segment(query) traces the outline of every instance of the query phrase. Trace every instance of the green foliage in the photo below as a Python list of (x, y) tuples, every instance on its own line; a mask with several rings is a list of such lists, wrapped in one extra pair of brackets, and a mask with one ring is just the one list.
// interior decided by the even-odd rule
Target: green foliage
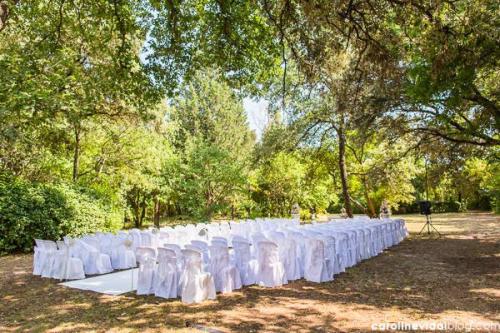
[(305, 212), (324, 212), (332, 202), (337, 200), (336, 196), (333, 190), (332, 180), (324, 168), (315, 164), (314, 159), (304, 154), (279, 152), (267, 161), (264, 161), (257, 171), (256, 180), (256, 185), (252, 194), (254, 199), (260, 207), (260, 211), (266, 215), (279, 216), (288, 216), (293, 205), (297, 202), (304, 211), (304, 214), (309, 215)]
[[(3, 125), (0, 130), (0, 155), (5, 156), (0, 162), (0, 169), (8, 169), (18, 175), (28, 176), (33, 179), (65, 177), (76, 180), (80, 172), (79, 159), (83, 150), (81, 146), (87, 133), (99, 130), (100, 123), (105, 126), (117, 120), (145, 118), (150, 105), (156, 101), (154, 92), (139, 62), (140, 45), (144, 34), (137, 23), (133, 5), (129, 2), (111, 3), (107, 1), (76, 1), (72, 2), (36, 0), (29, 3), (20, 1), (11, 13), (7, 27), (2, 32), (2, 42), (0, 46), (0, 75), (2, 82), (0, 89), (0, 121)], [(66, 159), (73, 157), (72, 163)]]
[(234, 216), (235, 207), (246, 202), (246, 188), (250, 157), (256, 135), (249, 130), (241, 101), (221, 79), (215, 71), (207, 72), (197, 72), (192, 82), (183, 89), (179, 97), (175, 99), (167, 115), (170, 127), (175, 128), (172, 141), (178, 158), (165, 166), (164, 179), (173, 186), (177, 204), (181, 210), (198, 219), (210, 219), (214, 214), (227, 212), (230, 208)]
[(119, 211), (108, 199), (88, 190), (62, 184), (55, 185), (31, 183), (3, 175), (0, 180), (0, 253), (16, 251), (31, 251), (35, 238), (57, 240), (66, 235), (76, 236), (97, 231), (115, 231), (121, 227), (122, 217)]
[(483, 145), (499, 145), (498, 130), (500, 126), (498, 115), (499, 110), (498, 99), (499, 84), (498, 63), (498, 2), (491, 0), (477, 0), (475, 1), (458, 1), (454, 4), (444, 3), (433, 8), (423, 17), (421, 12), (410, 11), (406, 8), (398, 10), (398, 18), (395, 22), (403, 29), (399, 31), (408, 66), (406, 90), (409, 98), (427, 115), (425, 123), (419, 124), (427, 132), (457, 142), (465, 142)]
[(145, 20), (149, 29), (147, 65), (156, 82), (169, 94), (175, 94), (178, 90), (180, 82), (190, 82), (199, 70), (210, 68), (221, 69), (221, 78), (237, 89), (245, 88), (257, 95), (260, 91), (254, 83), (265, 84), (280, 72), (279, 50), (277, 40), (272, 38), (272, 30), (264, 16), (263, 8), (250, 1), (206, 1), (192, 0), (168, 2), (153, 0), (146, 8)]
[(243, 192), (246, 181), (245, 175), (240, 168), (239, 164), (235, 163), (229, 152), (219, 147), (194, 140), (187, 143), (183, 164), (179, 170), (182, 178), (179, 190), (181, 191), (181, 200), (179, 204), (184, 207), (188, 214), (200, 220), (206, 219), (210, 220), (215, 213), (225, 211), (230, 207), (237, 195)]

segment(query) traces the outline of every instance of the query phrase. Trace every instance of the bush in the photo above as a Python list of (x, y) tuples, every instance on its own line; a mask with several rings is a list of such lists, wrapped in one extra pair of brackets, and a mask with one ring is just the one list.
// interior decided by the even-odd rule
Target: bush
[(32, 183), (3, 175), (0, 179), (0, 253), (7, 253), (15, 251), (31, 251), (35, 238), (57, 240), (66, 235), (76, 236), (97, 231), (113, 231), (119, 228), (123, 220), (121, 215), (111, 202), (87, 189), (82, 189), (71, 185), (61, 184), (55, 185)]

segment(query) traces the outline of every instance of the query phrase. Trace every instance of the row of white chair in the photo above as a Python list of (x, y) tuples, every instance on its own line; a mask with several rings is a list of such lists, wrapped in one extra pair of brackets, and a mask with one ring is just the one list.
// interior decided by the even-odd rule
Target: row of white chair
[[(257, 284), (268, 287), (276, 287), (301, 278), (315, 282), (332, 281), (335, 275), (363, 260), (378, 254), (384, 249), (400, 242), (407, 235), (404, 222), (387, 220), (380, 223), (361, 221), (346, 223), (334, 222), (302, 226), (276, 224), (263, 233), (258, 232), (251, 234), (250, 240), (235, 234), (229, 234), (227, 238), (218, 236), (206, 237), (211, 239), (211, 244), (197, 239), (183, 245), (167, 243), (157, 249), (150, 247), (142, 247), (137, 250), (140, 266), (138, 289), (138, 294), (154, 294), (161, 297), (172, 298), (179, 296), (187, 303), (196, 302), (215, 297), (215, 292), (230, 292), (244, 285)], [(230, 256), (228, 244), (232, 245)]]
[[(33, 267), (33, 274), (58, 279), (80, 279), (88, 275), (105, 274), (117, 269), (126, 269), (136, 267), (135, 251), (138, 247), (145, 246), (157, 248), (163, 242), (173, 239), (177, 242), (190, 239), (204, 239), (198, 234), (202, 229), (213, 234), (224, 234), (230, 231), (235, 221), (206, 224), (202, 223), (196, 225), (190, 224), (173, 228), (166, 227), (158, 231), (153, 229), (145, 230), (132, 229), (128, 232), (120, 231), (116, 234), (98, 232), (78, 238), (63, 237), (65, 242), (35, 239)], [(278, 221), (282, 223), (290, 223), (285, 219), (256, 219), (256, 225), (273, 223)]]
[(337, 274), (361, 260), (377, 255), (384, 249), (401, 241), (407, 234), (402, 220), (387, 220), (376, 222), (363, 219), (344, 220), (318, 224), (299, 225), (296, 220), (274, 219), (268, 220), (205, 224), (159, 229), (122, 231), (115, 235), (108, 233), (98, 233), (77, 239), (65, 238), (65, 242), (56, 242), (36, 240), (34, 267), (33, 274), (60, 279), (82, 279), (85, 275), (102, 274), (115, 270), (136, 267), (136, 261), (140, 263), (138, 293), (170, 298), (180, 296), (184, 302), (197, 302), (214, 297), (215, 292), (229, 292), (244, 285), (258, 284), (269, 287), (280, 286), (294, 280), (302, 278), (315, 282), (330, 281)]

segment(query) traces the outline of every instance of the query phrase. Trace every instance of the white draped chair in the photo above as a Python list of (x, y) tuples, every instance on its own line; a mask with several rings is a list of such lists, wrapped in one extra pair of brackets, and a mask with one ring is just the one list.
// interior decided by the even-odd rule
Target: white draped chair
[(137, 286), (137, 295), (144, 295), (153, 294), (155, 291), (154, 286), (154, 282), (156, 266), (156, 252), (154, 248), (148, 247), (138, 247), (136, 250), (136, 256), (139, 263), (138, 279)]
[(111, 261), (113, 269), (127, 269), (131, 268), (136, 267), (136, 257), (135, 253), (133, 249), (133, 237), (126, 234), (123, 234), (114, 238), (111, 253)]
[(275, 242), (261, 240), (257, 243), (258, 251), (258, 269), (256, 281), (260, 286), (269, 287), (277, 287), (288, 283), (284, 266), (280, 259), (278, 246)]
[(405, 221), (401, 219), (397, 219), (396, 222), (398, 227), (396, 228), (399, 230), (398, 237), (398, 243), (400, 242), (409, 235), (407, 228), (404, 222)]
[(216, 294), (214, 280), (210, 273), (203, 271), (202, 266), (202, 254), (198, 251), (190, 249), (183, 249), (182, 253), (185, 261), (183, 270), (180, 279), (181, 298), (182, 302), (189, 304), (192, 303), (199, 303), (209, 299), (216, 299)]
[(158, 234), (158, 238), (159, 244), (157, 245), (161, 247), (163, 243), (169, 242), (171, 237), (172, 232), (168, 232), (160, 229), (160, 230)]
[(108, 273), (113, 271), (109, 255), (100, 252), (99, 250), (83, 241), (78, 239), (73, 239), (66, 238), (65, 243), (69, 246), (70, 250), (71, 256), (79, 258), (83, 263), (86, 276), (87, 275), (95, 275)]
[(234, 259), (236, 266), (240, 272), (241, 280), (243, 285), (251, 285), (256, 283), (256, 276), (258, 268), (258, 264), (257, 260), (252, 258), (251, 253), (250, 246), (250, 242), (244, 239), (238, 238), (233, 238), (232, 243), (234, 254)]
[(304, 276), (304, 263), (306, 250), (305, 247), (305, 239), (303, 235), (301, 233), (294, 230), (286, 230), (285, 233), (286, 233), (286, 237), (291, 239), (295, 241), (296, 245), (296, 250), (297, 266), (299, 270), (298, 275), (299, 273), (299, 278), (303, 278)]
[(218, 236), (214, 236), (216, 237), (212, 237), (211, 241), (211, 245), (219, 245), (228, 247), (228, 240), (224, 237)]
[(371, 225), (365, 225), (363, 229), (365, 236), (365, 244), (366, 249), (365, 251), (367, 259), (377, 255), (376, 244), (376, 228)]
[[(42, 275), (42, 270), (43, 272), (44, 268), (48, 263), (50, 256), (50, 250), (46, 248), (44, 241), (39, 239), (35, 239), (36, 246), (34, 248), (33, 271), (33, 275)], [(54, 251), (56, 250), (51, 250)]]
[(240, 235), (231, 235), (230, 239), (230, 243), (232, 246), (234, 241), (239, 242), (246, 242), (250, 244), (250, 241), (246, 238)]
[(309, 281), (318, 283), (333, 280), (329, 275), (327, 264), (327, 259), (325, 255), (325, 248), (324, 243), (322, 240), (311, 237), (306, 238), (306, 250), (304, 272), (304, 278)]
[(299, 257), (299, 252), (297, 242), (292, 238), (288, 238), (282, 233), (277, 233), (274, 235), (278, 235), (276, 242), (278, 244), (278, 248), (280, 256), (280, 260), (283, 264), (286, 273), (286, 277), (288, 281), (292, 281), (297, 280), (301, 278), (301, 263)]
[(176, 254), (177, 259), (180, 259), (182, 256), (182, 249), (180, 245), (171, 243), (164, 243), (163, 245), (162, 243), (162, 247), (173, 250)]
[[(209, 245), (204, 241), (198, 240), (192, 240), (191, 243), (191, 245), (195, 247), (197, 249), (202, 253), (202, 258), (205, 265), (209, 265), (210, 261)], [(189, 247), (184, 246), (187, 248)]]
[(230, 263), (230, 258), (227, 246), (219, 245), (213, 245), (209, 247), (210, 257), (210, 271), (214, 279), (216, 292), (227, 293), (242, 287), (241, 277), (238, 268)]
[(220, 236), (225, 237), (226, 237), (230, 234), (231, 230), (229, 223), (225, 222), (220, 222), (219, 225), (220, 232)]
[(176, 253), (174, 250), (160, 247), (156, 250), (158, 250), (156, 271), (154, 275), (154, 292), (155, 296), (165, 298), (176, 298), (178, 295), (179, 275), (178, 273)]
[(78, 258), (74, 258), (70, 256), (70, 252), (68, 246), (62, 241), (57, 241), (58, 249), (54, 256), (52, 271), (52, 278), (63, 280), (69, 280), (84, 279), (85, 277), (83, 262)]
[(149, 231), (142, 231), (140, 232), (141, 238), (141, 247), (153, 247), (153, 236), (151, 232)]
[(56, 254), (57, 250), (57, 246), (55, 242), (48, 240), (41, 240), (42, 245), (39, 251), (39, 256), (41, 259), (41, 268), (40, 275), (45, 278), (51, 278), (53, 274), (53, 268)]
[(353, 237), (353, 233), (348, 230), (342, 229), (338, 229), (340, 230), (336, 230), (336, 236), (340, 238), (341, 245), (339, 249), (341, 252), (342, 266), (345, 268), (343, 269), (354, 266), (356, 262), (356, 254), (355, 243)]
[(331, 277), (334, 275), (345, 271), (345, 266), (341, 263), (343, 262), (342, 258), (347, 256), (347, 254), (343, 248), (337, 246), (337, 238), (340, 236), (337, 234), (333, 234), (329, 232), (325, 229), (319, 229), (319, 233), (316, 238), (323, 241), (324, 249), (324, 254), (326, 259), (328, 272), (328, 276)]
[(276, 287), (302, 277), (313, 282), (332, 281), (335, 275), (363, 260), (375, 256), (385, 249), (402, 241), (408, 234), (404, 221), (387, 219), (375, 221), (361, 218), (338, 220), (322, 223), (299, 225), (297, 220), (264, 218), (237, 222), (190, 225), (141, 231), (135, 228), (127, 232), (121, 231), (116, 235), (98, 232), (75, 239), (65, 238), (65, 243), (35, 239), (33, 267), (33, 274), (60, 279), (81, 279), (87, 274), (103, 274), (113, 270), (134, 267), (139, 262), (138, 294), (154, 294), (159, 297), (172, 298), (180, 296), (184, 303), (202, 302), (207, 299), (214, 299), (216, 291), (229, 292), (245, 285), (257, 284), (268, 287)]
[(131, 229), (129, 232), (129, 234), (132, 239), (132, 249), (135, 253), (137, 247), (138, 247), (142, 246), (142, 242), (141, 233), (139, 229)]
[(254, 258), (258, 258), (259, 257), (258, 250), (259, 252), (259, 247), (256, 245), (261, 241), (269, 241), (264, 234), (265, 233), (259, 232), (255, 232), (251, 234), (252, 248), (252, 255)]
[(112, 246), (112, 242), (114, 237), (115, 236), (110, 233), (96, 232), (94, 237), (84, 237), (81, 239), (101, 252), (110, 256), (111, 256)]

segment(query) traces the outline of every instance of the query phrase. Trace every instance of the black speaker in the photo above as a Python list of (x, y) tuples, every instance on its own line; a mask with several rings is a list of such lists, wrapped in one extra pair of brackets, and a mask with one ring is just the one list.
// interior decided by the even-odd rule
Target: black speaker
[(421, 201), (419, 202), (420, 210), (420, 214), (425, 215), (431, 215), (431, 202), (429, 201)]

